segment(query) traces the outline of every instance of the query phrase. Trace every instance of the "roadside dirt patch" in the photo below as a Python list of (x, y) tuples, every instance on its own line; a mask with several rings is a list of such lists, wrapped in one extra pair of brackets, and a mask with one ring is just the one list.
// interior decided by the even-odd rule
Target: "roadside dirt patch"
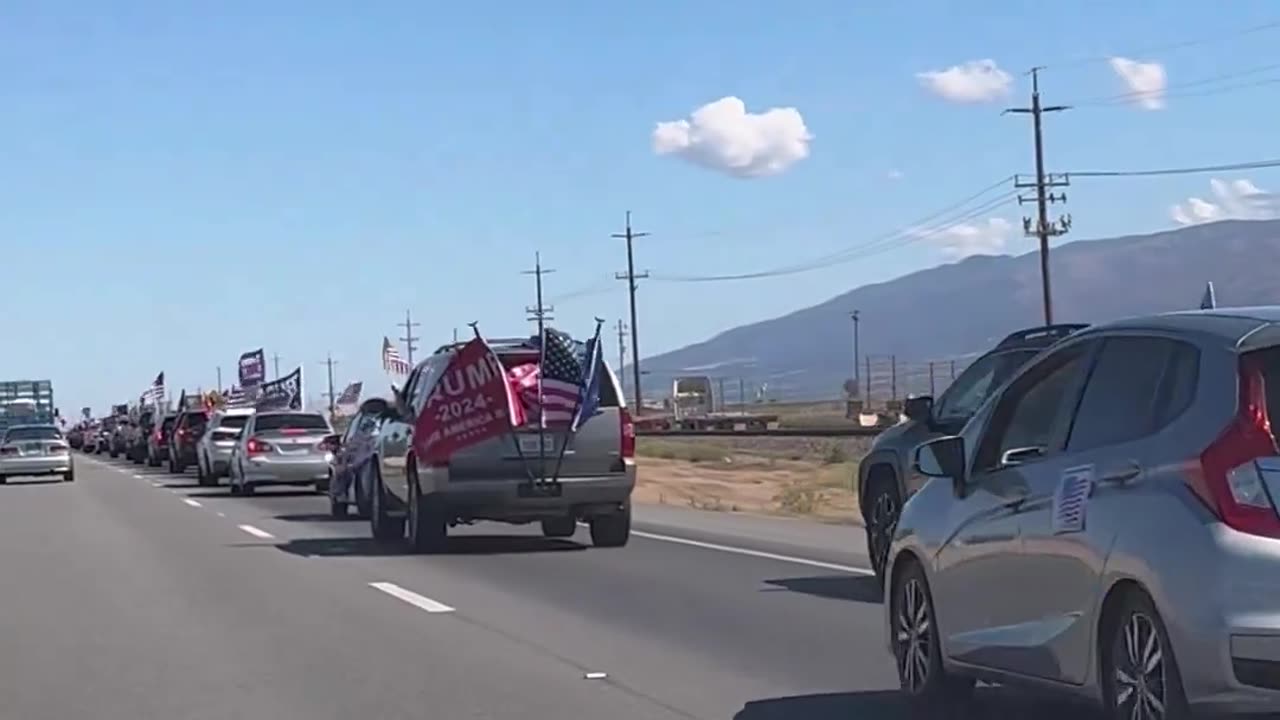
[(809, 517), (820, 521), (854, 523), (861, 521), (856, 496), (852, 489), (857, 463), (870, 445), (870, 438), (663, 438), (641, 438), (638, 445), (639, 471), (635, 502), (676, 505), (714, 511)]

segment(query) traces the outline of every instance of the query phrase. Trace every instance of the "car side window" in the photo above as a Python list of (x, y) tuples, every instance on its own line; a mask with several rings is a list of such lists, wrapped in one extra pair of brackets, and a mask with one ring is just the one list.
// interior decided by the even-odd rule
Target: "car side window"
[(939, 400), (935, 414), (938, 421), (943, 423), (966, 419), (974, 413), (991, 390), (1000, 360), (999, 355), (991, 354), (979, 359), (963, 371), (960, 375), (944, 392)]
[(1172, 420), (1190, 404), (1194, 390), (1194, 374), (1198, 366), (1198, 351), (1192, 346), (1176, 340), (1154, 337), (1114, 337), (1105, 339), (1090, 375), (1071, 429), (1067, 447), (1068, 451), (1075, 452), (1128, 442), (1151, 435)]
[(999, 399), (989, 429), (980, 442), (974, 465), (975, 471), (987, 472), (999, 469), (1001, 459), (1008, 450), (1039, 447), (1046, 456), (1061, 448), (1065, 440), (1066, 429), (1074, 412), (1096, 342), (1080, 342), (1060, 349), (1043, 358), (1014, 381)]

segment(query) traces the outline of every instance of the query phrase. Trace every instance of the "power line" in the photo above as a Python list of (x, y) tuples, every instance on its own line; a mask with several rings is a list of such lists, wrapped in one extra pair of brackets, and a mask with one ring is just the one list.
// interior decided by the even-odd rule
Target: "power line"
[[(1069, 103), (1074, 107), (1107, 107), (1132, 103), (1147, 98), (1187, 97), (1229, 89), (1235, 89), (1276, 81), (1269, 79), (1220, 88), (1204, 88), (1204, 86), (1273, 71), (1280, 69), (1280, 63), (1273, 63), (1232, 72), (1223, 73), (1198, 79), (1168, 85), (1157, 93), (1146, 91), (1131, 91)], [(1181, 92), (1194, 87), (1202, 89), (1188, 93)]]
[[(1260, 24), (1213, 34), (1125, 51), (1128, 56), (1146, 55), (1208, 45), (1243, 36), (1274, 29), (1280, 28), (1280, 19)], [(1076, 67), (1089, 64), (1108, 62), (1120, 53), (1093, 55), (1078, 57), (1047, 66), (1055, 69)]]
[(1280, 167), (1280, 158), (1248, 162), (1199, 166), (1195, 166), (1140, 170), (1106, 170), (1074, 171), (1065, 174), (1070, 177), (1132, 177), (1177, 175), (1247, 170)]
[[(922, 229), (938, 218), (965, 206), (1001, 187), (1005, 187), (1014, 176), (1006, 176), (967, 197), (919, 219), (910, 225), (887, 232), (829, 254), (800, 263), (757, 272), (695, 276), (681, 275), (654, 275), (654, 279), (669, 282), (715, 282), (770, 278), (807, 272), (865, 257), (864, 253), (886, 242), (899, 240), (905, 237), (917, 237), (930, 234)], [(1008, 201), (1015, 193), (1007, 193), (986, 204)], [(945, 223), (950, 225), (960, 221), (951, 217)]]

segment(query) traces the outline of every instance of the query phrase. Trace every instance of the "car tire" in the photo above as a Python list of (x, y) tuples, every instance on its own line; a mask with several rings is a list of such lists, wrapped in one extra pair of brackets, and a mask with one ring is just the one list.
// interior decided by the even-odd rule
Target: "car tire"
[(371, 499), (365, 490), (365, 486), (358, 474), (351, 480), (354, 488), (355, 502), (358, 516), (366, 519), (370, 517), (371, 509)]
[(411, 473), (409, 479), (409, 489), (406, 543), (410, 551), (416, 553), (438, 553), (444, 551), (447, 545), (448, 531), (448, 522), (444, 507), (439, 498), (433, 495), (423, 495), (420, 490), (416, 473)]
[(954, 713), (959, 705), (972, 700), (975, 684), (974, 679), (948, 674), (943, 665), (939, 636), (931, 593), (925, 573), (918, 563), (909, 561), (895, 580), (890, 602), (890, 635), (901, 691), (918, 712), (925, 713)]
[(372, 484), (372, 499), (370, 517), (370, 528), (373, 539), (378, 542), (384, 543), (399, 540), (404, 537), (405, 529), (405, 519), (392, 517), (388, 514), (386, 492), (379, 477), (375, 475)]
[(1108, 718), (1136, 717), (1134, 703), (1156, 701), (1164, 710), (1162, 715), (1147, 714), (1142, 717), (1160, 717), (1164, 720), (1184, 720), (1191, 716), (1173, 649), (1163, 621), (1150, 596), (1139, 588), (1121, 589), (1123, 595), (1108, 603), (1098, 644), (1100, 681), (1102, 688), (1104, 715)]
[(75, 478), (74, 471), (70, 471), (62, 474), (62, 480), (65, 482), (74, 482)]
[(567, 538), (571, 537), (575, 534), (577, 529), (576, 518), (569, 516), (567, 517), (551, 519), (541, 521), (541, 529), (544, 537), (551, 538)]
[(885, 566), (893, 534), (899, 515), (901, 504), (895, 477), (891, 472), (879, 472), (872, 470), (872, 477), (867, 486), (868, 491), (865, 503), (864, 527), (866, 536), (866, 548), (871, 567), (875, 574), (876, 583), (883, 589)]
[(187, 467), (185, 463), (180, 460), (176, 460), (172, 464), (173, 469), (171, 473), (179, 475), (185, 474)]
[(330, 496), (330, 514), (333, 519), (344, 519), (348, 517), (349, 508), (346, 501)]
[(631, 529), (631, 507), (628, 502), (623, 508), (616, 512), (604, 515), (597, 515), (590, 518), (589, 523), (590, 534), (594, 547), (623, 547), (628, 543)]
[(7, 483), (8, 479), (5, 475), (0, 475), (0, 485), (8, 484)]

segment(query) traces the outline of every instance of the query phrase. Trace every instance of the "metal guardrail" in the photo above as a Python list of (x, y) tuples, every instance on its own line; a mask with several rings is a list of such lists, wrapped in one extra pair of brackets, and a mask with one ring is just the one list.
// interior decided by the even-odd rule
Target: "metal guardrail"
[(636, 433), (638, 437), (812, 437), (875, 437), (890, 426), (876, 426), (872, 427), (787, 428), (734, 430), (730, 429), (685, 430), (677, 429), (665, 430), (653, 429), (648, 430), (637, 428)]

